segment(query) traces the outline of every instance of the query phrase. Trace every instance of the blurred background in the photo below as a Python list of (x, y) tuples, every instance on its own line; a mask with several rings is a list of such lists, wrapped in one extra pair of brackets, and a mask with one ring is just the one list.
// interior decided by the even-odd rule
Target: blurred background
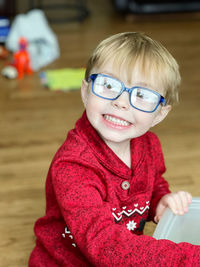
[[(0, 266), (17, 267), (27, 266), (28, 257), (34, 246), (35, 239), (33, 231), (33, 227), (36, 219), (44, 215), (45, 209), (45, 195), (44, 191), (47, 172), (53, 156), (66, 137), (67, 133), (82, 114), (83, 108), (80, 97), (80, 82), (83, 77), (84, 68), (92, 51), (101, 40), (115, 33), (127, 31), (139, 31), (144, 32), (162, 43), (173, 55), (179, 63), (182, 77), (179, 105), (175, 106), (164, 122), (152, 129), (160, 138), (165, 158), (167, 170), (165, 177), (168, 181), (172, 191), (187, 190), (197, 197), (200, 196), (200, 106), (200, 77), (199, 73), (200, 65), (200, 1), (152, 1), (116, 0), (44, 1), (0, 0), (0, 41), (1, 45), (0, 68), (0, 188)], [(41, 27), (37, 28), (37, 20), (27, 20), (29, 11), (39, 7), (42, 12), (39, 17), (44, 24), (42, 35)], [(154, 223), (148, 223), (144, 234), (152, 235), (155, 228)], [(29, 69), (20, 62), (22, 57), (26, 58)], [(31, 68), (31, 60), (39, 64), (35, 69)], [(19, 41), (19, 37), (26, 37), (25, 40)], [(76, 84), (65, 84), (77, 80)], [(44, 51), (50, 51), (47, 56)]]

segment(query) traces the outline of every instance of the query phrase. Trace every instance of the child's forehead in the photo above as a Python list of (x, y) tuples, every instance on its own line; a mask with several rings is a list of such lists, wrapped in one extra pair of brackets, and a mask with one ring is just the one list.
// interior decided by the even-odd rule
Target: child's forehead
[(142, 62), (138, 61), (134, 61), (134, 62), (128, 64), (126, 61), (122, 62), (118, 62), (114, 58), (114, 60), (105, 61), (102, 65), (96, 68), (96, 72), (98, 73), (102, 73), (107, 74), (116, 78), (122, 81), (125, 85), (126, 86), (131, 87), (135, 85), (139, 85), (142, 86), (150, 88), (148, 89), (153, 89), (157, 91), (163, 90), (163, 85), (161, 79), (159, 79), (159, 75), (155, 68), (149, 66), (145, 66)]

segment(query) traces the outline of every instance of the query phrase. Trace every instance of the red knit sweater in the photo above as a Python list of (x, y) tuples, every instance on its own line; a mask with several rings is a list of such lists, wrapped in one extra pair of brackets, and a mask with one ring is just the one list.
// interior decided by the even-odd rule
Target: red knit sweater
[(29, 267), (88, 266), (164, 266), (200, 266), (200, 247), (185, 243), (176, 244), (167, 240), (156, 240), (151, 237), (142, 235), (145, 221), (152, 220), (155, 214), (155, 209), (160, 198), (167, 193), (169, 193), (168, 184), (162, 177), (165, 169), (160, 143), (155, 134), (149, 132), (142, 136), (131, 141), (131, 157), (132, 169), (128, 168), (102, 140), (91, 126), (84, 112), (82, 117), (77, 123), (75, 128), (69, 132), (66, 140), (54, 157), (48, 175), (46, 183), (46, 215), (38, 220), (35, 225), (36, 245), (29, 260)]

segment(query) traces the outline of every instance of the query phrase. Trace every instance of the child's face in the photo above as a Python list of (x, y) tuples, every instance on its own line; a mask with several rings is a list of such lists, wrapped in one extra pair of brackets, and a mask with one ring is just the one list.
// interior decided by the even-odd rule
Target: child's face
[[(106, 143), (113, 142), (121, 143), (122, 142), (130, 141), (130, 139), (138, 137), (142, 135), (147, 132), (150, 128), (162, 121), (170, 110), (170, 106), (165, 106), (163, 107), (160, 105), (155, 112), (151, 113), (142, 112), (132, 107), (129, 102), (129, 95), (127, 92), (123, 92), (117, 99), (113, 100), (109, 100), (103, 99), (95, 95), (92, 91), (92, 82), (87, 83), (86, 81), (83, 81), (82, 88), (82, 97), (86, 110), (87, 116), (89, 120), (92, 125), (103, 139)], [(111, 62), (106, 64), (98, 69), (93, 70), (93, 73), (100, 73), (109, 75), (118, 79), (122, 81), (126, 87), (141, 86), (145, 86), (145, 87), (155, 91), (154, 87), (159, 89), (158, 93), (163, 94), (163, 88), (157, 84), (151, 81), (151, 84), (144, 80), (143, 76), (139, 72), (137, 67), (134, 68), (131, 80), (129, 83), (126, 72), (122, 70), (121, 72), (117, 72), (115, 68), (113, 68), (114, 64)]]

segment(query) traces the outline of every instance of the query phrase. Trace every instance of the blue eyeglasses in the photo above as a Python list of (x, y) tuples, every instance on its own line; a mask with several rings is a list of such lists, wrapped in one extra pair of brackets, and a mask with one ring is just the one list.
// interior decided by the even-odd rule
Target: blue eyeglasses
[(88, 82), (92, 81), (92, 92), (97, 96), (104, 99), (111, 100), (115, 100), (125, 91), (129, 93), (129, 100), (132, 107), (136, 109), (144, 112), (151, 113), (155, 111), (158, 107), (160, 104), (164, 106), (166, 105), (166, 102), (163, 96), (156, 92), (147, 88), (137, 86), (130, 88), (125, 87), (125, 85), (119, 80), (115, 78), (108, 75), (102, 74), (92, 74), (89, 78)]

